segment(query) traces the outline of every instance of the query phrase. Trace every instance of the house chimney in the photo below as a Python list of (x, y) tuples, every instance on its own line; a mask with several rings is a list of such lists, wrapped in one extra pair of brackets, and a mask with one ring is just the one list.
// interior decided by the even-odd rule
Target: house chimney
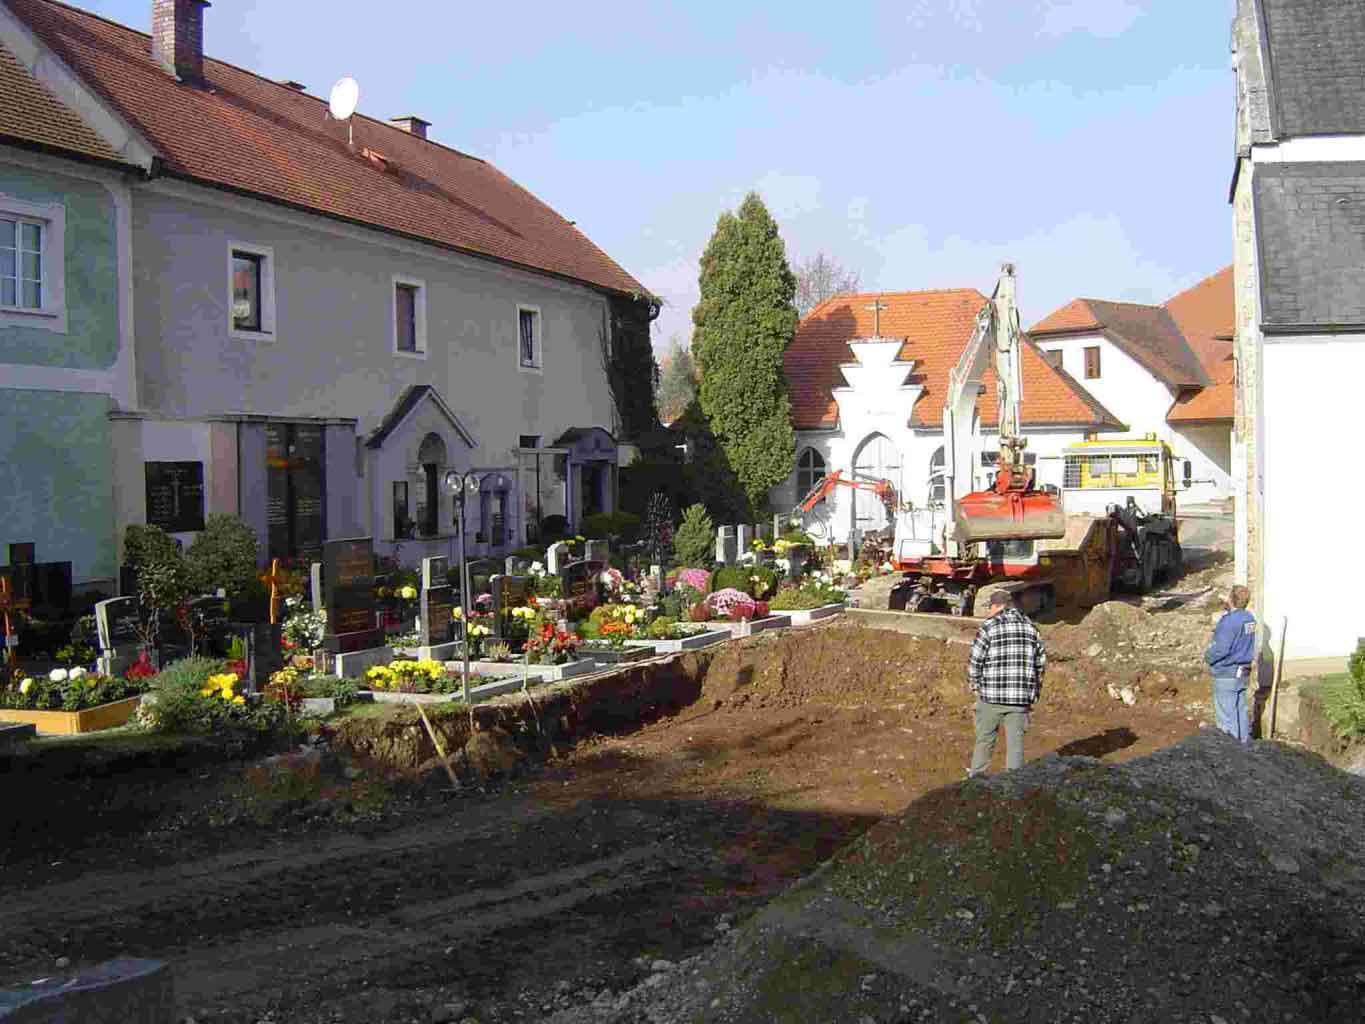
[(415, 136), (423, 139), (427, 139), (427, 131), (431, 123), (414, 115), (406, 115), (392, 118), (389, 120), (394, 126)]
[(199, 84), (203, 82), (203, 10), (210, 5), (209, 0), (153, 0), (152, 32), (154, 57), (171, 73), (183, 81)]

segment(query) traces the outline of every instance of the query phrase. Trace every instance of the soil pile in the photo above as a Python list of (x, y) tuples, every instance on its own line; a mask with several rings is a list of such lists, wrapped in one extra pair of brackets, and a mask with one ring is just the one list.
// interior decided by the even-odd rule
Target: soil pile
[(1050, 655), (1058, 663), (1075, 662), (1102, 668), (1109, 681), (1127, 682), (1155, 669), (1200, 678), (1204, 673), (1203, 653), (1219, 613), (1207, 610), (1154, 613), (1136, 605), (1118, 601), (1109, 601), (1094, 607), (1080, 623), (1042, 627)]
[(1113, 767), (1087, 758), (1049, 757), (1017, 772), (937, 790), (881, 824), (708, 953), (613, 1001), (558, 1014), (557, 1023), (639, 1021), (957, 1020), (1126, 1022), (1268, 1020), (1302, 1022), (1357, 1019), (1365, 977), (1365, 784), (1315, 757), (1269, 743), (1244, 747), (1210, 732), (1150, 756)]

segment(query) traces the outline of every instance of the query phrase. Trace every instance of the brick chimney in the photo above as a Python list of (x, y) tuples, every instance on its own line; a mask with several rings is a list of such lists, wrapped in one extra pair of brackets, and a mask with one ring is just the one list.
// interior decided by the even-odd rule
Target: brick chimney
[(153, 0), (152, 30), (153, 55), (168, 71), (184, 81), (199, 84), (203, 83), (203, 10), (210, 5), (209, 0)]
[(427, 139), (427, 131), (431, 123), (414, 115), (406, 115), (398, 117), (390, 118), (390, 123), (396, 127), (422, 139)]

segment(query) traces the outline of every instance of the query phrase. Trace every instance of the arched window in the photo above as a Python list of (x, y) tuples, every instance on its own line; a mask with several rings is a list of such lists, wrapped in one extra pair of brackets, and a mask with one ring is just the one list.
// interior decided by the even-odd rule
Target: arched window
[(929, 497), (930, 503), (942, 504), (946, 499), (946, 478), (945, 474), (946, 462), (946, 448), (940, 445), (931, 458), (929, 470)]
[(826, 475), (826, 464), (822, 455), (813, 448), (805, 448), (800, 453), (797, 464), (797, 496), (799, 500), (809, 493)]
[[(879, 433), (874, 433), (864, 440), (855, 453), (852, 466), (854, 478), (864, 480), (884, 480), (890, 483), (899, 494), (902, 490), (900, 453), (891, 439)], [(854, 528), (861, 530), (879, 530), (891, 524), (884, 504), (871, 491), (859, 490), (854, 501)]]
[(418, 460), (422, 473), (422, 486), (421, 499), (418, 503), (416, 527), (423, 536), (436, 536), (439, 529), (439, 505), (440, 501), (439, 478), (447, 457), (446, 446), (442, 438), (434, 433), (428, 433), (423, 439), (418, 450)]

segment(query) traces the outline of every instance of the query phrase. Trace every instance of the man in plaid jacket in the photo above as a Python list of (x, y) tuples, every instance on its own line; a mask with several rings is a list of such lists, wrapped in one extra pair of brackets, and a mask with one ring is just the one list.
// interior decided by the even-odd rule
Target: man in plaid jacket
[(991, 762), (999, 729), (1003, 724), (1007, 737), (1007, 771), (1023, 766), (1023, 737), (1028, 728), (1030, 708), (1038, 699), (1046, 666), (1044, 645), (1037, 629), (1016, 606), (1011, 595), (1003, 590), (991, 594), (989, 619), (979, 628), (971, 649), (968, 672), (969, 686), (977, 698), (975, 709), (975, 745), (969, 777), (984, 774)]

